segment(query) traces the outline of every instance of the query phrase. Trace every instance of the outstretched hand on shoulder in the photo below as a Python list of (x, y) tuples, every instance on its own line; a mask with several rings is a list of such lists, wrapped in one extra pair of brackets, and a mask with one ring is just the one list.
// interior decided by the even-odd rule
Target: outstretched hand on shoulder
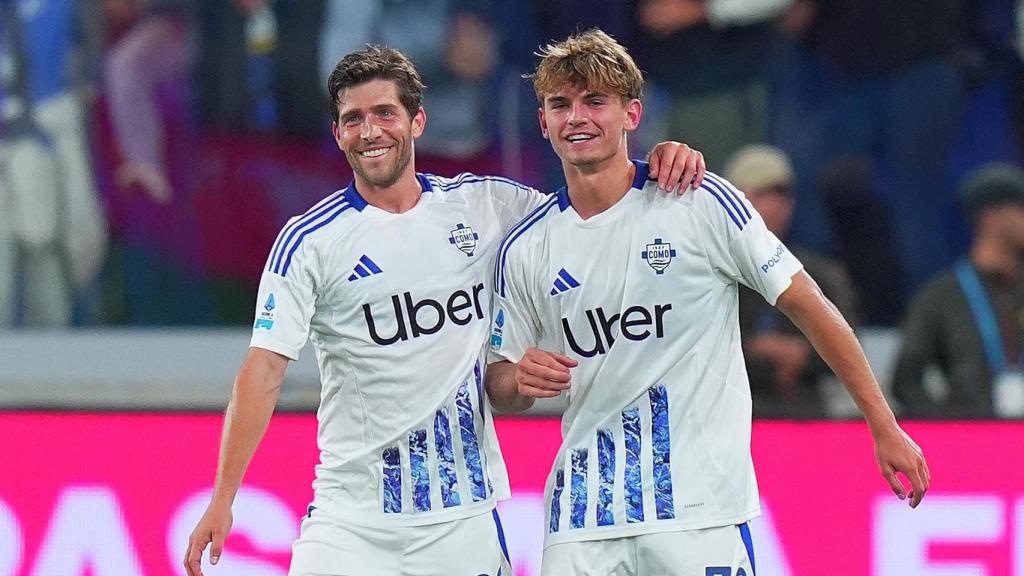
[(705, 161), (702, 153), (683, 143), (672, 141), (665, 141), (656, 145), (648, 155), (648, 162), (650, 166), (649, 176), (658, 180), (659, 189), (681, 195), (688, 189), (700, 186), (705, 174), (706, 168)]

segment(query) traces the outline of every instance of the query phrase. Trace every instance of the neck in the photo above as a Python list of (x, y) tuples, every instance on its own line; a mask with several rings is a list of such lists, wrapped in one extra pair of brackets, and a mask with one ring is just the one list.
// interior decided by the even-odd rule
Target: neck
[(385, 211), (397, 214), (403, 213), (413, 208), (421, 197), (422, 187), (413, 170), (409, 169), (404, 172), (398, 181), (391, 185), (386, 187), (377, 186), (367, 181), (356, 174), (355, 180), (358, 191), (368, 204)]
[(580, 217), (585, 220), (603, 212), (621, 200), (631, 187), (636, 168), (624, 153), (618, 154), (610, 160), (603, 162), (604, 166), (574, 166), (563, 162), (569, 197), (573, 207)]
[(998, 274), (1001, 278), (1008, 279), (1016, 278), (1020, 270), (1020, 260), (1019, 255), (997, 239), (989, 237), (980, 237), (971, 248), (970, 257), (971, 262), (980, 270), (990, 273)]

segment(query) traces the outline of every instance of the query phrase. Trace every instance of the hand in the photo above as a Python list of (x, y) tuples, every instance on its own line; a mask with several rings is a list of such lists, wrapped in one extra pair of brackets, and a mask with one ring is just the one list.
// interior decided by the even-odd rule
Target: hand
[(190, 536), (188, 548), (183, 563), (189, 576), (204, 576), (201, 567), (201, 558), (208, 544), (212, 544), (210, 552), (210, 563), (216, 566), (222, 553), (225, 540), (233, 523), (233, 517), (229, 506), (225, 508), (216, 507), (211, 503)]
[(681, 195), (689, 188), (698, 188), (703, 180), (706, 168), (703, 154), (683, 143), (671, 141), (658, 143), (648, 156), (650, 167), (649, 177), (658, 179), (658, 188), (666, 192), (671, 191)]
[(896, 472), (900, 472), (908, 478), (912, 486), (909, 504), (911, 508), (916, 508), (923, 498), (930, 484), (930, 474), (921, 449), (898, 425), (893, 424), (893, 429), (884, 434), (875, 436), (875, 455), (882, 474), (900, 500), (907, 499), (904, 483), (897, 477)]
[(173, 190), (170, 182), (164, 170), (160, 167), (149, 163), (139, 162), (128, 162), (119, 167), (115, 174), (115, 179), (121, 191), (140, 189), (155, 203), (159, 205), (169, 205), (173, 199)]
[(571, 377), (568, 369), (578, 365), (577, 361), (563, 355), (534, 348), (529, 348), (523, 357), (515, 366), (514, 377), (518, 393), (523, 396), (534, 398), (544, 398), (557, 396), (564, 390), (569, 389)]

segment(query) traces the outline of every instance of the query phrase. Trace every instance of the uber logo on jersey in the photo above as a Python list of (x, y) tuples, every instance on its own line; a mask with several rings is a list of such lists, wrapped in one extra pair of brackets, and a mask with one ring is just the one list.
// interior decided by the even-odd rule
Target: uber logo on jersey
[[(484, 285), (479, 283), (468, 290), (456, 290), (442, 301), (430, 299), (414, 300), (411, 292), (407, 291), (400, 295), (396, 294), (391, 296), (395, 327), (394, 334), (381, 337), (369, 303), (362, 306), (369, 334), (374, 342), (380, 345), (389, 345), (406, 340), (436, 333), (444, 327), (447, 320), (457, 325), (467, 325), (475, 319), (480, 321), (485, 317), (480, 295), (484, 290)], [(383, 324), (390, 325), (390, 321)]]
[(462, 223), (458, 223), (456, 228), (450, 231), (449, 243), (453, 245), (463, 252), (468, 256), (472, 256), (477, 244), (479, 237), (472, 227), (466, 226)]
[(663, 242), (661, 238), (655, 238), (654, 242), (646, 245), (645, 250), (641, 253), (641, 257), (655, 270), (657, 274), (663, 274), (665, 269), (676, 255), (676, 251), (672, 248), (670, 243)]
[(653, 312), (642, 306), (632, 306), (620, 313), (615, 313), (608, 316), (601, 307), (585, 312), (588, 322), (590, 334), (582, 339), (577, 338), (571, 329), (568, 318), (562, 317), (561, 322), (568, 345), (575, 353), (587, 358), (606, 353), (615, 342), (613, 327), (617, 327), (620, 334), (631, 341), (643, 341), (652, 335), (649, 328), (653, 325), (655, 338), (664, 338), (664, 314), (673, 308), (671, 304), (660, 304), (654, 306)]

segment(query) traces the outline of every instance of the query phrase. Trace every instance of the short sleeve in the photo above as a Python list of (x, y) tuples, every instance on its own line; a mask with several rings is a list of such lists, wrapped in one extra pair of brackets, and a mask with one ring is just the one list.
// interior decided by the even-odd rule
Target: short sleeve
[(508, 230), (540, 205), (550, 197), (535, 189), (505, 178), (492, 178), (491, 183), (492, 200), (502, 230)]
[(314, 251), (309, 242), (303, 242), (293, 253), (275, 254), (281, 249), (275, 244), (261, 279), (256, 305), (255, 318), (250, 346), (270, 350), (296, 361), (308, 338), (310, 326), (316, 303), (316, 260)]
[(535, 308), (527, 297), (527, 280), (524, 267), (517, 263), (518, 257), (517, 246), (513, 246), (510, 250), (503, 270), (499, 270), (498, 274), (504, 274), (503, 289), (495, 294), (492, 305), (492, 331), (490, 341), (489, 363), (505, 360), (512, 362), (518, 362), (529, 348), (537, 345), (540, 337), (540, 322)]
[(696, 203), (707, 229), (704, 235), (710, 265), (720, 274), (733, 281), (740, 282), (761, 294), (765, 300), (774, 306), (778, 298), (791, 284), (793, 276), (803, 268), (801, 262), (789, 250), (766, 226), (762, 218), (750, 204), (742, 193), (721, 177), (709, 174), (697, 192)]

